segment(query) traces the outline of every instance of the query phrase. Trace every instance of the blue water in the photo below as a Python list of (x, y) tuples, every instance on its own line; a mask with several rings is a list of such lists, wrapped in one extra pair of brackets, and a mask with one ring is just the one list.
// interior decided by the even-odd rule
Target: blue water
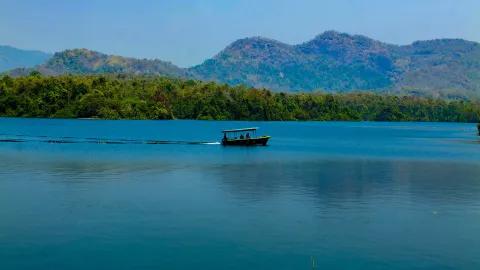
[[(123, 121), (12, 119), (0, 119), (0, 269), (311, 269), (311, 258), (315, 258), (318, 269), (480, 269), (480, 143), (474, 124), (430, 123), (280, 122), (176, 121)], [(218, 144), (221, 129), (260, 126), (259, 133), (273, 136), (268, 147), (223, 147)]]

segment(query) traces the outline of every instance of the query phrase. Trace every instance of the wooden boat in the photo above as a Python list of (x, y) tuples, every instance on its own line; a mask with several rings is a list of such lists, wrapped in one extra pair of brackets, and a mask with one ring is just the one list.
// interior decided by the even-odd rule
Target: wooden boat
[(222, 145), (227, 146), (256, 146), (261, 145), (265, 146), (271, 137), (269, 136), (261, 136), (257, 137), (256, 135), (257, 127), (250, 128), (237, 129), (225, 130), (222, 131), (223, 134)]

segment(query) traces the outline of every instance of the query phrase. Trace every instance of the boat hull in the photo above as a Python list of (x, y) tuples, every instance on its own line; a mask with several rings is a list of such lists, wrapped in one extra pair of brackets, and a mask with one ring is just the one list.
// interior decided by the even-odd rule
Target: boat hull
[(245, 139), (223, 139), (222, 141), (222, 145), (227, 146), (266, 146), (268, 141), (270, 138), (270, 136), (263, 136), (261, 137)]

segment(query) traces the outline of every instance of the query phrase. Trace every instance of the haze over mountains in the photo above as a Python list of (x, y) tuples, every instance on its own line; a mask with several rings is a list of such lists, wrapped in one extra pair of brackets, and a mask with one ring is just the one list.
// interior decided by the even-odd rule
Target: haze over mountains
[(38, 51), (23, 50), (19, 49), (9, 46), (0, 46), (0, 72), (6, 71), (12, 69), (20, 67), (33, 67), (43, 63), (53, 55), (46, 53)]
[[(236, 85), (241, 84), (256, 87), (263, 87), (275, 90), (301, 91), (324, 90), (345, 91), (360, 90), (383, 91), (420, 95), (439, 96), (451, 98), (480, 97), (480, 44), (459, 39), (443, 39), (415, 42), (411, 45), (399, 46), (380, 42), (364, 36), (340, 33), (333, 31), (328, 31), (305, 43), (292, 45), (261, 37), (246, 38), (235, 41), (214, 57), (197, 66), (185, 69), (180, 68), (170, 63), (159, 60), (136, 59), (108, 55), (83, 49), (75, 49), (56, 53), (44, 63), (34, 68), (42, 73), (50, 75), (67, 74), (116, 73), (151, 74), (210, 80)], [(17, 69), (9, 72), (13, 75), (26, 75), (33, 69)]]

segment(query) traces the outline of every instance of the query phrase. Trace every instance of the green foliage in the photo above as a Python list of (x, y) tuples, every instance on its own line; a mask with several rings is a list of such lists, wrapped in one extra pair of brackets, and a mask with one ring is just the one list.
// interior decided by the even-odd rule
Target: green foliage
[(274, 90), (308, 91), (319, 89), (340, 91), (371, 90), (378, 92), (388, 90), (396, 93), (432, 97), (439, 97), (451, 99), (480, 98), (480, 78), (480, 44), (458, 39), (445, 39), (417, 42), (410, 45), (397, 46), (384, 43), (362, 36), (345, 34), (332, 31), (328, 31), (307, 42), (297, 45), (291, 45), (260, 37), (237, 40), (214, 57), (197, 66), (190, 68), (190, 74), (199, 79), (223, 82), (231, 85), (242, 84), (258, 87), (267, 87)]
[(67, 75), (55, 77), (44, 77), (36, 73), (29, 76), (14, 78), (6, 76), (0, 78), (0, 116), (86, 118), (119, 119), (171, 119), (234, 120), (323, 120), (386, 121), (439, 121), (478, 122), (480, 118), (480, 106), (479, 102), (455, 101), (407, 96), (382, 95), (370, 93), (327, 94), (322, 92), (293, 94), (272, 92), (265, 89), (256, 89), (243, 86), (232, 87), (222, 84), (152, 76), (105, 75)]
[[(31, 74), (32, 71), (41, 73), (47, 75), (80, 74), (145, 74), (171, 76), (185, 76), (186, 71), (168, 62), (157, 60), (137, 59), (105, 54), (98, 52), (85, 49), (72, 49), (55, 53), (55, 54), (42, 62), (45, 62), (32, 68), (19, 68), (7, 72), (13, 76), (25, 76)], [(2, 48), (0, 45), (0, 72), (2, 61)], [(17, 65), (17, 67), (21, 67), (23, 65)], [(24, 65), (23, 66), (28, 67), (31, 65)]]

